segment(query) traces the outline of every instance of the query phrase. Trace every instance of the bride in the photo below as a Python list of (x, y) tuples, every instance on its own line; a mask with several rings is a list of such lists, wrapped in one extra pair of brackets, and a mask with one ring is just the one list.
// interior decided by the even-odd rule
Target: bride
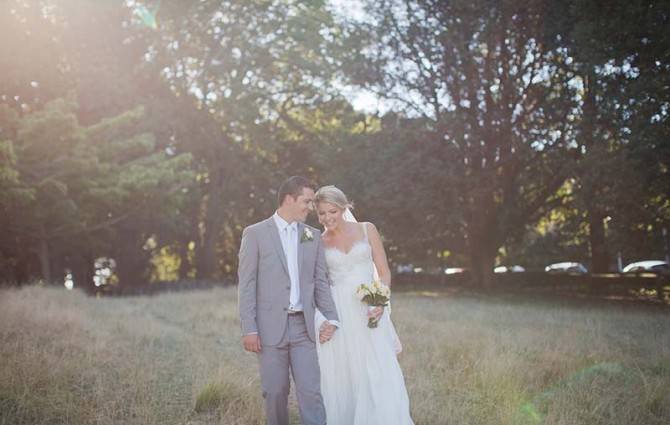
[[(391, 275), (380, 235), (372, 223), (358, 223), (344, 220), (350, 205), (344, 193), (334, 186), (324, 186), (316, 192), (314, 199), (319, 221), (326, 229), (322, 236), (332, 295), (340, 318), (341, 328), (333, 333), (320, 328), (325, 318), (317, 313), (315, 325), (320, 332), (320, 343), (316, 345), (321, 373), (321, 387), (329, 425), (413, 424), (409, 411), (409, 401), (401, 369), (395, 354), (400, 351), (400, 344), (385, 307), (377, 307), (369, 311), (366, 305), (357, 298), (356, 289), (360, 284), (372, 282), (378, 270), (378, 280), (390, 286)], [(378, 320), (378, 328), (367, 328), (368, 317)]]

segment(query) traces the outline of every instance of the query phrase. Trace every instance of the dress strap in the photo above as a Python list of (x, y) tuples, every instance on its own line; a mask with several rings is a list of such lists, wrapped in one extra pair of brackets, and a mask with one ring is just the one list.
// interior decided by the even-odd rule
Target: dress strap
[(365, 239), (364, 239), (367, 243), (368, 241), (368, 237), (367, 224), (366, 222), (362, 222), (363, 230)]

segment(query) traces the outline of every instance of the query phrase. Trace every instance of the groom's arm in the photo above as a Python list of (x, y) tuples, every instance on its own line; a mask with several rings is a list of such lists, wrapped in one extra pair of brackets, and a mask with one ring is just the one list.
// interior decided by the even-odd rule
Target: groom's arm
[(238, 308), (240, 319), (241, 330), (244, 338), (244, 347), (247, 351), (260, 352), (260, 340), (258, 336), (258, 331), (256, 319), (256, 301), (257, 281), (258, 259), (258, 245), (257, 240), (250, 228), (244, 228), (239, 254), (238, 275)]
[(314, 271), (314, 275), (315, 289), (314, 298), (316, 306), (326, 318), (330, 322), (339, 325), (338, 321), (339, 319), (337, 313), (335, 304), (333, 300), (327, 275), (327, 271), (324, 248), (321, 239), (317, 235), (316, 239), (317, 243), (317, 248), (316, 263)]

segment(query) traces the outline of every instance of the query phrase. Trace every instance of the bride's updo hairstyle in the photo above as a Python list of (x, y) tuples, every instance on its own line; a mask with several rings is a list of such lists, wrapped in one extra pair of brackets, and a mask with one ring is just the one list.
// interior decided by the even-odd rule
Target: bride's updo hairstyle
[(347, 208), (353, 209), (353, 204), (349, 202), (345, 194), (338, 188), (332, 185), (324, 186), (318, 189), (318, 190), (315, 194), (313, 202), (316, 207), (321, 203), (329, 203), (343, 210)]

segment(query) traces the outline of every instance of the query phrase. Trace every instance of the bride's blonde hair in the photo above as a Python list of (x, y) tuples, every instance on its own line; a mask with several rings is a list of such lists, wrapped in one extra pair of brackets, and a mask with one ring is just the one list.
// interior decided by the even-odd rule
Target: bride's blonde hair
[(353, 203), (349, 202), (345, 194), (338, 188), (332, 185), (324, 186), (318, 189), (318, 190), (315, 194), (313, 202), (316, 207), (321, 203), (329, 203), (343, 210), (347, 208), (353, 209)]

